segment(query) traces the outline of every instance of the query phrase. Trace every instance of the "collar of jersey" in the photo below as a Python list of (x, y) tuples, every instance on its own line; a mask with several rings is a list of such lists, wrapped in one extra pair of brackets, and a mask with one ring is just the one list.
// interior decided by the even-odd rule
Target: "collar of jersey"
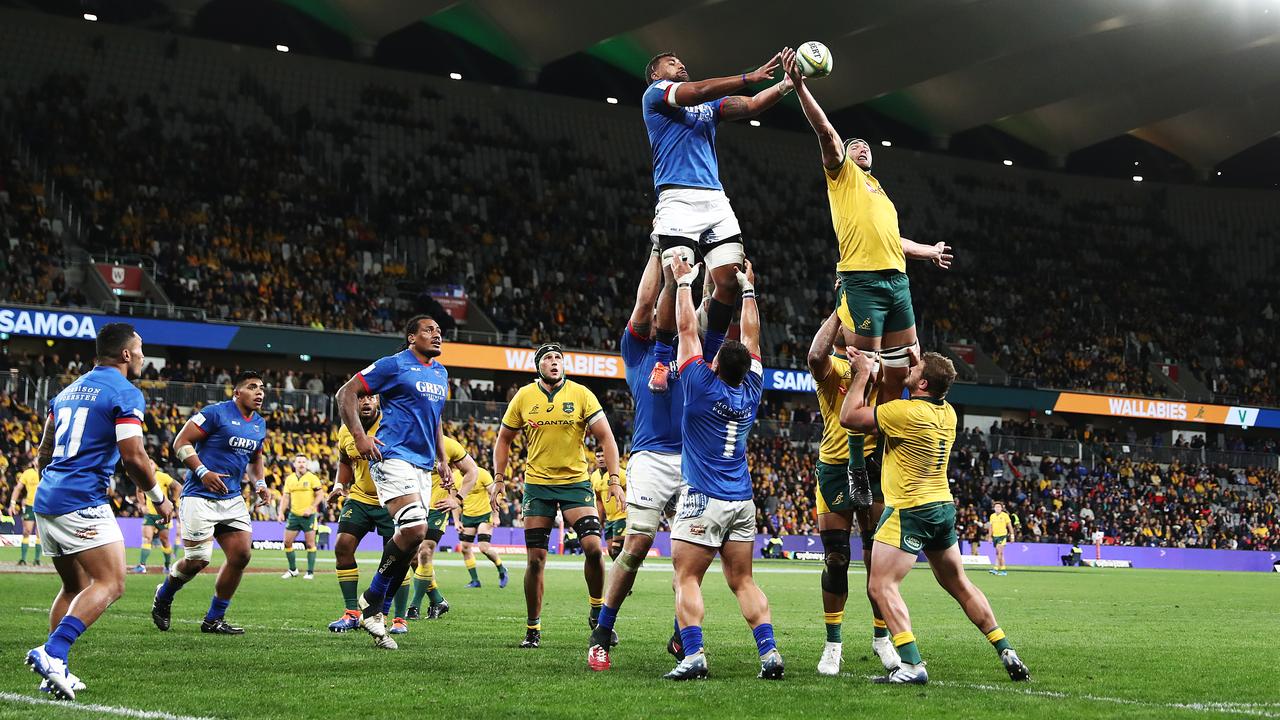
[(914, 396), (910, 399), (924, 401), (938, 406), (942, 406), (944, 404), (945, 400), (941, 398), (935, 398), (931, 396)]
[(424, 363), (413, 350), (412, 348), (408, 347), (403, 351), (409, 354), (413, 359), (423, 366), (430, 368), (434, 367), (435, 362), (435, 358), (430, 358)]
[(554, 402), (554, 397), (563, 389), (567, 386), (567, 378), (562, 378), (562, 380), (556, 388), (552, 392), (548, 393), (539, 380), (535, 380), (534, 384), (541, 393), (547, 397), (548, 402)]

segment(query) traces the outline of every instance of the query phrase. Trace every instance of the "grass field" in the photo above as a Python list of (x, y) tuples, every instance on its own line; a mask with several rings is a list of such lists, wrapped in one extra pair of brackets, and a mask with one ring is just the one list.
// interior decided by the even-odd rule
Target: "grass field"
[[(197, 627), (212, 594), (212, 573), (194, 580), (174, 601), (174, 628), (163, 635), (149, 621), (150, 597), (160, 575), (130, 576), (127, 593), (74, 647), (71, 668), (89, 684), (74, 708), (41, 702), (36, 677), (21, 663), (26, 650), (42, 642), (47, 631), (46, 608), (58, 586), (54, 574), (0, 574), (0, 718), (77, 718), (96, 717), (253, 718), (435, 717), (465, 719), (518, 715), (531, 718), (771, 717), (828, 716), (995, 718), (1168, 717), (1280, 717), (1276, 644), (1280, 634), (1280, 577), (1262, 574), (1075, 569), (1012, 570), (1006, 578), (975, 570), (970, 577), (985, 590), (1012, 642), (1032, 670), (1032, 683), (1011, 684), (990, 647), (922, 567), (908, 578), (904, 590), (932, 682), (926, 688), (871, 686), (866, 679), (881, 669), (869, 650), (870, 624), (863, 601), (852, 601), (846, 624), (844, 675), (819, 678), (814, 669), (824, 641), (816, 564), (781, 561), (759, 564), (758, 580), (770, 599), (788, 677), (778, 684), (758, 680), (754, 643), (718, 573), (708, 575), (706, 634), (712, 677), (703, 683), (673, 684), (659, 679), (674, 664), (663, 649), (671, 624), (670, 566), (651, 560), (620, 615), (613, 671), (597, 675), (585, 670), (587, 600), (578, 561), (553, 559), (543, 617), (544, 646), (534, 652), (515, 648), (523, 633), (522, 567), (512, 559), (513, 583), (500, 591), (493, 568), (481, 561), (482, 589), (463, 589), (468, 577), (458, 555), (444, 554), (436, 567), (452, 611), (441, 620), (413, 622), (398, 652), (375, 651), (366, 633), (330, 634), (325, 626), (340, 614), (341, 604), (330, 561), (314, 581), (281, 580), (277, 573), (248, 575), (227, 615), (249, 631), (243, 637), (203, 636)], [(283, 569), (281, 553), (260, 551), (253, 566)], [(17, 550), (4, 550), (0, 562), (15, 562)], [(363, 582), (372, 574), (372, 555), (364, 565)], [(860, 569), (850, 584), (862, 585)]]

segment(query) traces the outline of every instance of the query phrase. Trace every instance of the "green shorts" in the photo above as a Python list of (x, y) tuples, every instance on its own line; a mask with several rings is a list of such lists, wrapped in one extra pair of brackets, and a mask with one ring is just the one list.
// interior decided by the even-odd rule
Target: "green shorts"
[(993, 536), (993, 545), (998, 546), (1008, 543), (1008, 535), (1002, 535), (1000, 536)]
[(369, 531), (376, 530), (377, 534), (384, 538), (389, 538), (394, 535), (395, 529), (393, 521), (386, 509), (380, 506), (368, 504), (356, 500), (348, 499), (343, 505), (339, 521), (338, 532), (352, 535), (358, 538), (363, 538)]
[(144, 517), (143, 527), (156, 527), (162, 529), (167, 529), (169, 526), (162, 521), (162, 516), (158, 514), (151, 514), (147, 513)]
[(297, 515), (291, 512), (288, 515), (286, 523), (286, 530), (293, 531), (309, 532), (314, 530), (316, 517), (315, 515)]
[(817, 512), (820, 514), (832, 512), (846, 512), (851, 511), (853, 506), (849, 493), (848, 463), (838, 464), (831, 464), (819, 461), (816, 468)]
[(36, 519), (35, 513), (33, 505), (25, 505), (22, 515), (22, 519), (25, 521), (30, 521), (34, 522)]
[(628, 520), (624, 517), (611, 521), (607, 521), (604, 525), (604, 536), (605, 540), (609, 540), (622, 537), (625, 533)]
[(558, 508), (562, 512), (578, 508), (595, 506), (595, 498), (592, 486), (588, 479), (579, 482), (559, 485), (543, 485), (526, 483), (524, 488), (523, 515), (527, 517), (554, 517)]
[(443, 532), (448, 525), (451, 515), (451, 511), (439, 510), (433, 509), (428, 512), (427, 521), (427, 527), (429, 531), (432, 530)]
[(483, 524), (492, 522), (492, 511), (481, 515), (470, 515), (462, 514), (461, 521), (464, 528), (476, 528)]
[(873, 539), (913, 554), (923, 551), (945, 550), (958, 542), (955, 527), (956, 510), (952, 502), (940, 501), (902, 510), (886, 506)]
[(837, 300), (838, 313), (843, 324), (859, 336), (880, 338), (887, 332), (895, 332), (908, 329), (916, 325), (907, 273), (889, 270), (885, 271), (869, 271), (838, 272), (840, 283)]

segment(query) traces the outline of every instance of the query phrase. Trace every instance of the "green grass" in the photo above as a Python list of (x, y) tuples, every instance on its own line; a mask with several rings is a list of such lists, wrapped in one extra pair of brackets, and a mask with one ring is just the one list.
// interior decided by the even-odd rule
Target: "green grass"
[[(1013, 570), (1006, 578), (975, 571), (970, 576), (989, 596), (1002, 626), (1032, 671), (1033, 683), (1011, 684), (989, 645), (922, 567), (903, 586), (932, 682), (927, 688), (871, 686), (866, 679), (881, 668), (869, 651), (870, 619), (861, 598), (852, 599), (845, 626), (844, 676), (820, 678), (814, 670), (824, 640), (816, 563), (761, 562), (758, 581), (770, 598), (780, 648), (788, 663), (786, 681), (760, 682), (753, 641), (718, 573), (708, 574), (706, 636), (713, 677), (703, 683), (673, 684), (658, 679), (673, 663), (663, 649), (672, 617), (669, 564), (651, 560), (620, 615), (613, 671), (596, 675), (585, 670), (587, 601), (580, 569), (549, 569), (541, 650), (517, 650), (523, 631), (522, 567), (513, 567), (513, 584), (499, 591), (493, 567), (481, 561), (482, 590), (463, 589), (468, 577), (455, 554), (444, 554), (437, 572), (453, 609), (443, 620), (413, 622), (398, 652), (375, 651), (366, 633), (331, 634), (324, 628), (342, 609), (330, 561), (314, 582), (280, 580), (277, 573), (248, 575), (227, 616), (249, 630), (243, 637), (203, 636), (197, 628), (213, 590), (211, 573), (194, 580), (174, 601), (174, 628), (162, 635), (149, 622), (150, 597), (159, 575), (130, 576), (127, 594), (74, 646), (73, 669), (90, 685), (78, 702), (213, 718), (339, 718), (375, 716), (575, 718), (840, 716), (1025, 718), (1134, 717), (1280, 717), (1275, 687), (1275, 639), (1280, 637), (1280, 578), (1266, 574), (1103, 570)], [(54, 575), (2, 574), (0, 578), (0, 692), (43, 697), (21, 659), (47, 632), (46, 608), (58, 586)], [(23, 704), (0, 695), (0, 718), (86, 718), (98, 713)], [(253, 566), (283, 568), (281, 553), (261, 551)], [(5, 550), (0, 562), (16, 561), (16, 550)], [(856, 570), (850, 584), (860, 587), (864, 577)]]

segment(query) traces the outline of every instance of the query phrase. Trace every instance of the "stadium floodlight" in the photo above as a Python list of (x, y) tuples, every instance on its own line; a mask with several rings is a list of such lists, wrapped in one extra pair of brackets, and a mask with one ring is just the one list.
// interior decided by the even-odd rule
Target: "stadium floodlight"
[(1140, 175), (1135, 175), (1131, 177), (1134, 182), (1142, 182), (1144, 178)]
[(891, 141), (886, 139), (881, 141), (881, 145), (885, 147), (889, 147), (893, 146)]
[(749, 121), (750, 126), (755, 127), (759, 127), (761, 126), (761, 122), (757, 120), (753, 119)]
[(1013, 165), (1013, 161), (1009, 159), (1006, 159), (1002, 161), (1005, 166), (1011, 166)]
[(275, 48), (278, 52), (285, 53), (289, 53), (289, 46), (281, 44), (276, 44)]
[(618, 104), (618, 99), (615, 97), (607, 97), (606, 99), (606, 103), (614, 105)]
[(449, 78), (453, 80), (461, 80), (462, 76), (460, 73), (456, 72), (449, 73)]
[(98, 21), (98, 15), (91, 13), (83, 13), (83, 19), (87, 21), (94, 22)]
[(1221, 171), (1217, 171), (1216, 175), (1219, 176), (1223, 175)]

